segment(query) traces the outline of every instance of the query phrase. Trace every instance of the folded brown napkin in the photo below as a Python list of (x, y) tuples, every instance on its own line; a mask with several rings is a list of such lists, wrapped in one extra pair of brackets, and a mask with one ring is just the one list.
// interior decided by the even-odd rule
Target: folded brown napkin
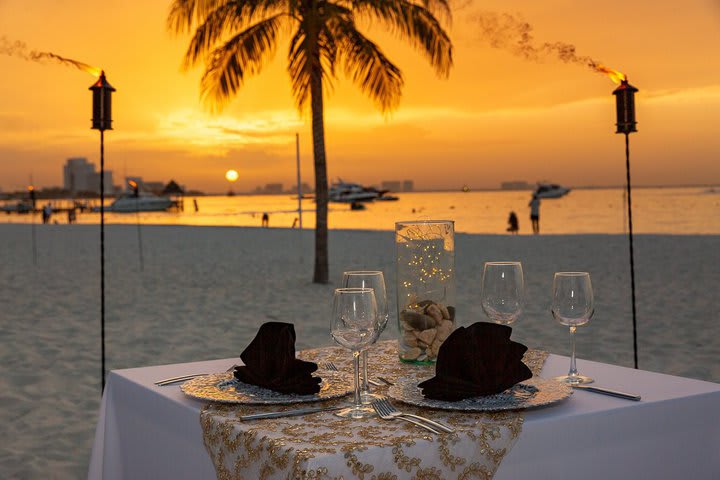
[(466, 398), (499, 393), (532, 376), (532, 372), (522, 361), (523, 354), (527, 350), (526, 346), (510, 340), (512, 329), (508, 326), (484, 322), (478, 322), (468, 327), (459, 327), (447, 338), (440, 348), (436, 364), (436, 376), (419, 384), (424, 396), (433, 399), (448, 401), (458, 401)]
[(235, 367), (234, 377), (242, 382), (266, 388), (282, 393), (312, 394), (320, 392), (321, 378), (310, 375), (318, 368), (316, 363), (305, 361), (295, 358), (295, 345), (296, 335), (292, 324), (280, 322), (267, 322), (261, 326), (256, 336), (240, 356), (245, 366)]

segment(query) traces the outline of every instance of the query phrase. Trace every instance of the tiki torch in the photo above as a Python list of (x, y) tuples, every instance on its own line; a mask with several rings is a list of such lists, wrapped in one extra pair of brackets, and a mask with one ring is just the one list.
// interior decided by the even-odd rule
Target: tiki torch
[(111, 99), (112, 93), (117, 90), (107, 82), (104, 71), (101, 71), (98, 81), (89, 88), (92, 92), (92, 129), (100, 130), (100, 252), (101, 274), (101, 372), (102, 386), (101, 395), (104, 390), (106, 373), (105, 366), (105, 277), (104, 232), (104, 204), (105, 196), (104, 173), (104, 130), (112, 130)]
[(638, 89), (628, 83), (627, 78), (621, 74), (619, 76), (620, 84), (613, 92), (616, 98), (616, 115), (617, 113), (616, 134), (625, 134), (626, 172), (626, 179), (628, 228), (630, 263), (633, 336), (634, 368), (638, 369), (637, 338), (634, 263), (633, 236), (632, 210), (631, 203), (631, 187), (629, 141), (629, 134), (637, 132), (636, 125), (634, 96)]

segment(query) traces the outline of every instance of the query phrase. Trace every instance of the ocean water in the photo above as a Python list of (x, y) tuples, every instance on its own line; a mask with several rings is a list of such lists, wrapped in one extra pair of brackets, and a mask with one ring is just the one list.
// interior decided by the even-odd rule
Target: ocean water
[[(400, 200), (368, 203), (363, 211), (351, 211), (349, 205), (330, 203), (329, 228), (335, 229), (393, 230), (395, 221), (408, 220), (437, 219), (454, 220), (456, 232), (492, 234), (505, 234), (509, 213), (514, 210), (520, 220), (520, 234), (531, 234), (528, 203), (530, 199), (530, 191), (479, 191), (475, 192), (418, 192), (397, 194)], [(238, 195), (226, 196), (187, 197), (184, 201), (184, 211), (130, 213), (106, 213), (106, 223), (124, 223), (212, 226), (261, 226), (262, 213), (266, 212), (270, 215), (269, 227), (290, 228), (299, 217), (297, 200), (290, 195)], [(635, 188), (632, 193), (633, 229), (635, 233), (660, 234), (720, 234), (720, 189), (696, 188)], [(627, 231), (628, 217), (624, 188), (606, 189), (576, 189), (561, 199), (542, 199), (540, 211), (541, 234), (623, 233)], [(314, 200), (305, 198), (302, 202), (302, 228), (314, 228)], [(0, 214), (0, 222), (27, 223), (40, 220), (38, 215)], [(99, 223), (99, 213), (83, 213), (78, 216), (77, 223)], [(53, 217), (52, 222), (67, 223), (66, 214), (59, 213)]]

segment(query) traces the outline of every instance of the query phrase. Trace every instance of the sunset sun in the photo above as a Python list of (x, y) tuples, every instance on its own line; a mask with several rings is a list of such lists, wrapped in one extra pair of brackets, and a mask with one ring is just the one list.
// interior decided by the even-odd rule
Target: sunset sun
[(239, 179), (239, 175), (237, 171), (233, 169), (229, 169), (225, 174), (225, 178), (230, 182), (234, 182)]

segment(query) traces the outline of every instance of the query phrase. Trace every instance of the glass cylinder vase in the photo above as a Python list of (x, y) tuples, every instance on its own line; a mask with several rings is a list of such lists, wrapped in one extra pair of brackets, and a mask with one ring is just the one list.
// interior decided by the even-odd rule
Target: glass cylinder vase
[(437, 221), (409, 221), (396, 223), (395, 234), (397, 254), (396, 260), (399, 358), (403, 362), (419, 364), (431, 364), (435, 362), (441, 345), (455, 328), (455, 282), (454, 259), (454, 221), (439, 220)]

